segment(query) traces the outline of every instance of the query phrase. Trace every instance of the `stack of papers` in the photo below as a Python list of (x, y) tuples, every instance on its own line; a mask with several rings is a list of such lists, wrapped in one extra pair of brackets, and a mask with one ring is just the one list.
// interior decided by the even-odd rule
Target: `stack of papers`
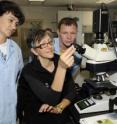
[(114, 113), (111, 113), (100, 115), (89, 117), (80, 119), (80, 124), (117, 124), (117, 113), (113, 112)]

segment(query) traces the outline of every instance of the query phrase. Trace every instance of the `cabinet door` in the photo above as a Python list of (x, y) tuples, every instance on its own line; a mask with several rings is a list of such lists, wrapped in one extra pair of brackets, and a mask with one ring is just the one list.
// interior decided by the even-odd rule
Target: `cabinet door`
[(82, 31), (85, 33), (91, 33), (92, 31), (92, 27), (93, 19), (92, 21), (93, 17), (93, 12), (91, 11), (86, 11), (82, 12)]
[(92, 21), (93, 13), (92, 11), (83, 11), (82, 14), (82, 22), (83, 20), (82, 24), (86, 26), (91, 26), (92, 25)]

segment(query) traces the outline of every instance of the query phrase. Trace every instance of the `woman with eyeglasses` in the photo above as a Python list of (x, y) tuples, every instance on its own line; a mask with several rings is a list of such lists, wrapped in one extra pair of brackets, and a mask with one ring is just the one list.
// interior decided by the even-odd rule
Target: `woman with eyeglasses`
[(68, 116), (67, 111), (68, 106), (72, 103), (75, 97), (75, 93), (74, 82), (71, 75), (69, 71), (69, 68), (73, 65), (74, 61), (74, 59), (73, 55), (76, 49), (72, 46), (67, 49), (60, 57), (58, 55), (54, 54), (54, 50), (53, 46), (51, 33), (49, 33), (45, 30), (39, 29), (31, 29), (28, 34), (27, 41), (28, 46), (29, 46), (34, 57), (30, 63), (26, 64), (22, 71), (21, 76), (19, 80), (18, 93), (18, 102), (17, 109), (18, 117), (21, 118), (23, 113), (24, 118), (23, 119), (25, 123), (26, 124), (65, 124), (70, 121), (69, 120)]

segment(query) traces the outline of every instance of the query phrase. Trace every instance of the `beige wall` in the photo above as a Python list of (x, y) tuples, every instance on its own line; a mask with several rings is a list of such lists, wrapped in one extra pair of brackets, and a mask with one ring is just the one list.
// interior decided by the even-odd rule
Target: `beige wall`
[[(42, 22), (42, 27), (45, 28), (52, 28), (53, 31), (56, 32), (57, 23), (58, 19), (58, 11), (63, 10), (67, 10), (67, 7), (44, 7), (32, 6), (34, 7), (28, 6), (30, 7), (25, 6), (21, 6), (22, 9), (24, 13), (26, 19), (26, 23), (18, 28), (17, 33), (18, 34), (14, 37), (13, 37), (16, 42), (21, 46), (22, 49), (23, 47), (23, 53), (27, 52), (26, 43), (26, 34), (29, 27), (29, 25), (27, 25), (27, 21), (32, 21), (30, 20), (36, 21), (34, 20), (38, 21), (38, 20)], [(84, 11), (94, 10), (94, 7), (93, 9), (91, 8), (77, 8), (78, 11), (82, 11), (86, 10)], [(116, 19), (117, 21), (117, 12), (115, 9), (114, 12), (112, 15), (112, 16), (114, 15), (113, 19), (115, 20)], [(111, 12), (112, 14), (112, 11)]]
[(57, 18), (57, 14), (58, 10), (62, 9), (63, 10), (65, 9), (63, 8), (59, 8), (55, 7), (57, 8), (47, 7), (40, 7), (34, 6), (36, 7), (22, 7), (24, 13), (26, 17), (26, 19), (37, 19), (42, 20), (43, 24), (43, 28), (45, 28), (49, 27), (53, 29), (55, 31), (56, 30)]

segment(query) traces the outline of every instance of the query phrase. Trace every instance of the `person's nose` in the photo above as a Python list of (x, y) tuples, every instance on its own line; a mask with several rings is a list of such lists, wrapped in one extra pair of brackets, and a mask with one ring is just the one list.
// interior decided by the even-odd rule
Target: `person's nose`
[(16, 23), (13, 23), (12, 26), (12, 30), (15, 31), (17, 27)]
[(69, 34), (68, 33), (67, 38), (71, 40), (72, 36), (73, 35)]

